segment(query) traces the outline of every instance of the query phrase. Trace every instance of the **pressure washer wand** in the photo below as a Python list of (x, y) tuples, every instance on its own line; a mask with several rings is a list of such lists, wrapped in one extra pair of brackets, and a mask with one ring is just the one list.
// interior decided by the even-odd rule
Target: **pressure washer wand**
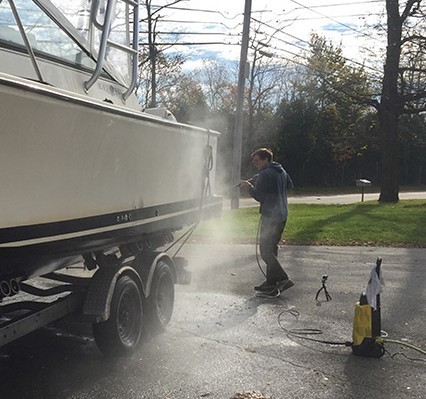
[[(240, 187), (241, 183), (241, 182), (235, 185), (230, 186), (227, 188), (216, 194), (218, 195), (222, 195), (229, 191), (234, 189)], [(259, 176), (259, 174), (255, 174), (249, 179), (247, 181), (254, 185), (255, 185)]]
[(218, 195), (225, 195), (223, 194), (227, 193), (232, 190), (239, 187), (240, 185), (240, 183), (237, 184), (232, 186), (230, 186), (218, 193), (215, 194)]

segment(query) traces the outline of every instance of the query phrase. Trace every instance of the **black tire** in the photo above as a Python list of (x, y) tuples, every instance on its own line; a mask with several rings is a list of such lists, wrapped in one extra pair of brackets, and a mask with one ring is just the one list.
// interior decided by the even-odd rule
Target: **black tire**
[(149, 330), (154, 333), (160, 333), (164, 331), (172, 316), (174, 304), (174, 280), (171, 268), (168, 264), (160, 260), (156, 267), (151, 285), (151, 289), (150, 294), (147, 299), (147, 306), (146, 310), (147, 316), (146, 321), (146, 325)]
[(93, 331), (95, 340), (97, 345), (103, 354), (107, 356), (129, 356), (134, 352), (140, 340), (142, 328), (143, 311), (140, 291), (136, 283), (130, 276), (124, 275), (118, 279), (114, 291), (110, 307), (110, 316), (108, 320), (99, 323), (93, 324)]

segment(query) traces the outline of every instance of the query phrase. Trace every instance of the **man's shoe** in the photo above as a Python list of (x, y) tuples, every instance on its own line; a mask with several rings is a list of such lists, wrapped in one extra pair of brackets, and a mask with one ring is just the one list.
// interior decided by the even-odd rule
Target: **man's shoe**
[(276, 283), (276, 285), (279, 291), (281, 292), (290, 288), (295, 285), (290, 279), (286, 279)]
[(276, 287), (275, 284), (270, 283), (267, 281), (264, 282), (258, 286), (256, 286), (253, 288), (257, 291), (270, 291)]
[(279, 297), (280, 296), (280, 292), (274, 285), (274, 288), (270, 291), (258, 291), (256, 294), (257, 297), (265, 298), (270, 299), (274, 299)]

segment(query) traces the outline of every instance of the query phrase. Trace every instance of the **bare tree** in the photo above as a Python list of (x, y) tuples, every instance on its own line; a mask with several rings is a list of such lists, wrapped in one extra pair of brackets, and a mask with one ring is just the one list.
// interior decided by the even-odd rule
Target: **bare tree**
[(207, 104), (212, 112), (217, 112), (225, 109), (230, 110), (235, 110), (236, 107), (235, 98), (236, 85), (238, 69), (236, 64), (229, 67), (229, 65), (217, 59), (209, 58), (203, 60), (202, 67), (195, 70), (194, 73), (194, 78), (198, 80), (203, 86)]
[(399, 0), (386, 0), (387, 18), (387, 46), (384, 70), (382, 91), (380, 100), (373, 102), (374, 107), (378, 110), (381, 140), (382, 168), (380, 202), (397, 202), (399, 198), (399, 170), (400, 166), (399, 145), (399, 124), (400, 116), (404, 114), (417, 114), (426, 111), (426, 21), (426, 6), (422, 0), (408, 0), (401, 6)]
[(271, 44), (275, 35), (285, 27), (278, 27), (271, 33), (267, 35), (262, 31), (262, 21), (252, 18), (256, 25), (253, 31), (250, 41), (250, 69), (248, 77), (248, 87), (246, 92), (247, 104), (248, 121), (246, 129), (246, 136), (248, 136), (248, 142), (257, 145), (257, 141), (266, 139), (262, 137), (258, 137), (262, 135), (260, 127), (264, 122), (264, 118), (272, 114), (272, 112), (278, 105), (281, 99), (282, 91), (280, 85), (284, 84), (284, 79), (282, 79), (286, 69), (285, 65), (276, 62)]
[[(147, 27), (146, 36), (147, 34), (147, 49), (142, 49), (139, 59), (139, 65), (141, 68), (144, 64), (149, 63), (150, 85), (150, 90), (146, 90), (149, 95), (149, 99), (147, 103), (149, 107), (155, 107), (157, 104), (157, 74), (158, 68), (157, 63), (160, 57), (170, 45), (165, 46), (158, 42), (159, 33), (157, 27), (162, 18), (161, 12), (169, 7), (186, 0), (175, 0), (167, 2), (163, 5), (153, 4), (153, 0), (145, 0), (141, 1), (141, 5), (145, 7), (146, 13), (146, 17), (141, 20), (141, 22), (145, 22)], [(162, 59), (164, 65), (164, 56)]]

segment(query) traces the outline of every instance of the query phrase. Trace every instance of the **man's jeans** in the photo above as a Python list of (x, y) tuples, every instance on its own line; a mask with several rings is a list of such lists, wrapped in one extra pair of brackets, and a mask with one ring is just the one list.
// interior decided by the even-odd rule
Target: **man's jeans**
[(278, 244), (280, 240), (286, 224), (286, 220), (283, 221), (268, 217), (261, 216), (261, 221), (259, 242), (260, 250), (260, 254), (267, 266), (266, 276), (268, 282), (273, 284), (288, 278), (287, 274), (283, 269), (277, 258), (278, 250)]

